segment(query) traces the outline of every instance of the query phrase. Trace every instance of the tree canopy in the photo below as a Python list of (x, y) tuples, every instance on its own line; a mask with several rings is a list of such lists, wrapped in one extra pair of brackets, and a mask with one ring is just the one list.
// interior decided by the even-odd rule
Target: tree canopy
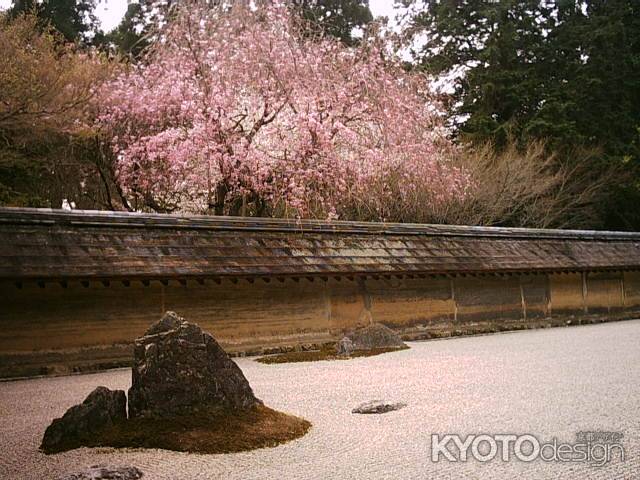
[[(0, 203), (59, 206), (63, 197), (89, 207), (208, 212), (218, 214), (321, 216), (357, 219), (496, 224), (500, 225), (640, 229), (640, 4), (631, 0), (486, 1), (482, 0), (404, 0), (411, 7), (399, 34), (414, 51), (411, 61), (399, 63), (394, 32), (366, 28), (372, 17), (366, 0), (300, 0), (285, 3), (196, 0), (132, 2), (120, 26), (106, 34), (98, 29), (93, 0), (16, 0), (1, 22), (2, 57), (0, 121)], [(436, 83), (455, 87), (452, 96), (432, 91)]]
[(408, 32), (409, 44), (421, 38), (427, 41), (413, 52), (417, 66), (435, 75), (457, 74), (452, 112), (459, 125), (458, 136), (477, 142), (490, 140), (500, 147), (512, 139), (522, 142), (544, 138), (549, 149), (557, 153), (568, 162), (573, 161), (569, 154), (577, 147), (599, 148), (602, 154), (591, 159), (594, 169), (609, 165), (624, 171), (623, 184), (615, 188), (602, 213), (602, 225), (611, 228), (640, 228), (640, 172), (639, 130), (640, 126), (640, 4), (633, 0), (605, 0), (540, 2), (536, 0), (507, 0), (498, 2), (441, 0), (425, 2), (424, 8), (414, 8)]
[(140, 3), (130, 3), (124, 16), (120, 24), (114, 29), (106, 34), (104, 41), (108, 44), (113, 44), (119, 53), (134, 58), (138, 58), (149, 43), (145, 37), (148, 33), (148, 26), (144, 16), (145, 11), (144, 6)]
[(89, 104), (96, 86), (110, 74), (110, 67), (101, 56), (80, 50), (62, 40), (58, 32), (48, 27), (43, 31), (38, 18), (32, 15), (20, 15), (12, 19), (0, 15), (0, 76), (0, 202), (4, 204), (43, 207), (59, 207), (64, 197), (81, 205), (95, 206), (95, 202), (85, 202), (85, 194), (93, 196), (92, 185), (100, 182), (94, 171), (88, 172), (82, 159), (88, 159), (90, 152), (86, 149), (91, 142), (90, 136), (83, 136), (83, 130), (89, 128), (90, 120)]
[(358, 30), (363, 31), (366, 27), (373, 19), (368, 0), (295, 0), (291, 3), (298, 9), (302, 18), (311, 22), (321, 28), (324, 33), (337, 38), (347, 45), (355, 45), (359, 38), (353, 34)]
[(96, 0), (14, 0), (8, 14), (13, 18), (25, 14), (34, 14), (41, 20), (41, 27), (52, 27), (63, 36), (67, 42), (91, 43), (96, 34), (100, 34), (99, 23), (95, 14)]
[[(468, 181), (466, 174), (448, 163), (445, 153), (451, 146), (442, 129), (442, 121), (420, 75), (406, 74), (400, 67), (384, 61), (377, 44), (371, 42), (353, 50), (330, 38), (307, 38), (297, 27), (290, 10), (284, 7), (267, 7), (254, 11), (238, 5), (230, 9), (183, 8), (161, 33), (163, 41), (150, 50), (145, 60), (100, 89), (98, 126), (105, 132), (118, 156), (118, 179), (137, 207), (167, 212), (176, 210), (235, 214), (252, 211), (256, 214), (315, 216), (344, 216), (352, 206), (366, 204), (375, 218), (386, 218), (385, 207), (390, 202), (401, 203), (423, 190), (433, 205), (464, 194)], [(401, 188), (395, 193), (389, 186), (395, 181)]]

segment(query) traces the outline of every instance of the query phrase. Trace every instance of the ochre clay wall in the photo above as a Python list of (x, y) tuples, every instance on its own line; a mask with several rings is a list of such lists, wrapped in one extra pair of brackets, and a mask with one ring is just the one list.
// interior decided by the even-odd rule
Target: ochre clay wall
[(624, 290), (624, 307), (627, 308), (640, 307), (640, 272), (624, 272), (623, 278)]
[(591, 273), (586, 275), (586, 295), (585, 302), (588, 311), (594, 313), (605, 313), (619, 311), (624, 307), (624, 290), (623, 277), (622, 273)]
[(484, 322), (500, 323), (533, 321), (548, 318), (576, 318), (595, 315), (620, 318), (633, 316), (640, 308), (640, 273), (598, 273), (600, 274), (504, 275), (409, 278), (327, 279), (272, 280), (267, 282), (260, 279), (216, 282), (208, 280), (204, 283), (171, 281), (166, 285), (154, 280), (147, 286), (133, 280), (129, 286), (113, 281), (108, 286), (93, 281), (86, 287), (77, 282), (70, 282), (66, 288), (56, 283), (47, 283), (43, 289), (35, 283), (26, 283), (19, 289), (12, 283), (0, 284), (0, 295), (3, 300), (0, 312), (0, 376), (7, 376), (24, 359), (30, 358), (32, 366), (44, 361), (37, 359), (38, 355), (62, 355), (56, 361), (64, 362), (64, 353), (90, 347), (105, 352), (114, 344), (128, 346), (123, 350), (114, 351), (110, 357), (126, 355), (132, 339), (140, 335), (167, 310), (173, 310), (209, 331), (230, 351), (255, 351), (261, 348), (330, 341), (347, 329), (377, 320), (408, 334), (426, 331), (431, 328), (448, 329)]
[(453, 280), (448, 278), (410, 279), (398, 279), (394, 277), (390, 279), (367, 280), (366, 284), (368, 293), (371, 298), (371, 317), (377, 321), (383, 322), (401, 329), (418, 324), (427, 324), (445, 321), (454, 322), (456, 315), (456, 308), (454, 299)]
[[(227, 280), (221, 283), (207, 282), (203, 285), (191, 281), (184, 286), (177, 282), (171, 282), (166, 286), (156, 281), (145, 287), (141, 282), (132, 282), (128, 287), (119, 282), (112, 282), (107, 288), (97, 281), (86, 288), (71, 282), (66, 289), (53, 282), (40, 289), (36, 284), (25, 284), (21, 290), (9, 284), (3, 287), (3, 296), (9, 299), (0, 313), (0, 352), (74, 348), (119, 343), (128, 343), (141, 334), (167, 310), (174, 310), (213, 333), (220, 341), (228, 346), (267, 343), (293, 335), (303, 337), (314, 332), (325, 334), (332, 328), (331, 309), (326, 285), (320, 280), (310, 282), (306, 280), (265, 283), (259, 280), (252, 284), (242, 280), (235, 284)], [(348, 304), (349, 296), (345, 292), (335, 298), (340, 306)]]
[(583, 279), (583, 275), (579, 273), (572, 273), (568, 274), (557, 274), (549, 276), (550, 288), (550, 309), (552, 314), (579, 314), (585, 311), (584, 286)]

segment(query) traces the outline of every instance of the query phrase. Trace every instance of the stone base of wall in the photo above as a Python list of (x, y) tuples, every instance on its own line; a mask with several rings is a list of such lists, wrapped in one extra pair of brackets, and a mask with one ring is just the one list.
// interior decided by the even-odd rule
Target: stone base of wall
[(46, 351), (22, 352), (0, 354), (0, 379), (43, 376), (54, 376), (93, 372), (103, 370), (131, 366), (133, 357), (133, 344), (124, 344), (105, 347), (100, 346), (77, 349), (65, 349)]
[(436, 324), (418, 328), (405, 329), (401, 335), (404, 341), (417, 341), (465, 336), (482, 335), (515, 331), (588, 325), (611, 322), (629, 320), (640, 318), (640, 312), (628, 312), (618, 315), (595, 315), (575, 316), (571, 315), (549, 318), (526, 320), (514, 320), (474, 322), (453, 325), (449, 323)]

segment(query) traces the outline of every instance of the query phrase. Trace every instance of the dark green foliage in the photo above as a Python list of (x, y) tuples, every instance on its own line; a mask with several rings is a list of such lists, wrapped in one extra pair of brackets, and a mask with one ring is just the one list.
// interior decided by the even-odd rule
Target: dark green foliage
[(469, 70), (455, 82), (457, 104), (452, 110), (460, 119), (458, 133), (462, 138), (474, 141), (491, 141), (502, 147), (511, 138), (522, 144), (540, 138), (565, 162), (572, 162), (569, 152), (576, 148), (598, 148), (601, 152), (590, 167), (597, 169), (615, 168), (623, 172), (619, 185), (613, 188), (607, 204), (602, 206), (602, 221), (593, 227), (624, 229), (640, 229), (640, 64), (640, 3), (636, 0), (593, 0), (583, 1), (563, 0), (544, 2), (529, 0), (508, 0), (497, 2), (482, 0), (430, 0), (425, 9), (413, 18), (411, 35), (426, 34), (428, 41), (415, 55), (419, 67), (435, 74), (444, 74), (462, 66)]
[(493, 2), (475, 0), (429, 2), (429, 8), (414, 18), (414, 28), (429, 35), (424, 48), (416, 54), (421, 67), (436, 75), (461, 67), (469, 69), (466, 75), (456, 83), (456, 95), (462, 102), (455, 113), (469, 117), (461, 126), (460, 132), (479, 140), (491, 139), (503, 145), (509, 136), (515, 134), (519, 126), (541, 100), (542, 75), (533, 73), (540, 66), (534, 61), (539, 57), (544, 41), (541, 29), (536, 26), (535, 17), (544, 17), (547, 13), (536, 0)]
[(137, 59), (148, 44), (146, 37), (146, 25), (144, 19), (144, 7), (139, 3), (130, 3), (128, 7), (127, 11), (122, 21), (117, 28), (107, 34), (105, 39), (107, 43), (113, 44), (121, 54)]
[[(556, 87), (556, 91), (566, 90), (572, 110), (569, 117), (575, 124), (576, 140), (585, 144), (594, 143), (601, 147), (603, 152), (603, 161), (616, 163), (624, 169), (626, 175), (612, 190), (612, 203), (603, 206), (604, 227), (612, 229), (640, 229), (640, 78), (640, 2), (633, 0), (591, 0), (585, 3), (585, 13), (572, 11), (568, 12), (563, 34), (567, 37), (579, 38), (584, 61), (572, 63), (565, 68), (570, 87), (563, 89)], [(567, 43), (560, 38), (559, 44)]]
[[(113, 168), (101, 146), (98, 138), (92, 135), (68, 134), (48, 130), (49, 139), (35, 138), (31, 141), (20, 144), (15, 142), (13, 138), (6, 138), (8, 143), (0, 144), (0, 205), (5, 206), (60, 208), (65, 199), (79, 208), (92, 209), (121, 209), (120, 201), (115, 199), (118, 195), (117, 189), (113, 183)], [(0, 136), (5, 133), (0, 128)]]
[(303, 18), (317, 25), (327, 34), (335, 37), (339, 39), (347, 45), (354, 45), (358, 40), (353, 35), (354, 28), (364, 29), (368, 23), (372, 21), (373, 17), (369, 8), (369, 4), (368, 0), (297, 0), (293, 2), (296, 7), (300, 9)]
[(45, 163), (34, 161), (6, 148), (0, 148), (0, 205), (8, 205), (32, 207), (50, 207), (50, 195), (41, 179), (48, 177)]
[(94, 13), (96, 0), (15, 0), (9, 12), (12, 17), (25, 13), (34, 13), (45, 23), (59, 31), (68, 42), (92, 43), (95, 35), (99, 34), (98, 21)]

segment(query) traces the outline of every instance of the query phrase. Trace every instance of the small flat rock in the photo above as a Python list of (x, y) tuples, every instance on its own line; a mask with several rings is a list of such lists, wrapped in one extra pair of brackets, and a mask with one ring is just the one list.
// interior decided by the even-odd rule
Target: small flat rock
[(352, 410), (352, 413), (357, 414), (380, 414), (387, 413), (393, 411), (398, 410), (407, 406), (406, 403), (390, 403), (380, 400), (373, 400), (368, 402), (362, 403)]
[(143, 473), (138, 468), (130, 466), (122, 466), (116, 467), (101, 465), (94, 465), (83, 471), (65, 475), (57, 480), (137, 480), (143, 477)]

